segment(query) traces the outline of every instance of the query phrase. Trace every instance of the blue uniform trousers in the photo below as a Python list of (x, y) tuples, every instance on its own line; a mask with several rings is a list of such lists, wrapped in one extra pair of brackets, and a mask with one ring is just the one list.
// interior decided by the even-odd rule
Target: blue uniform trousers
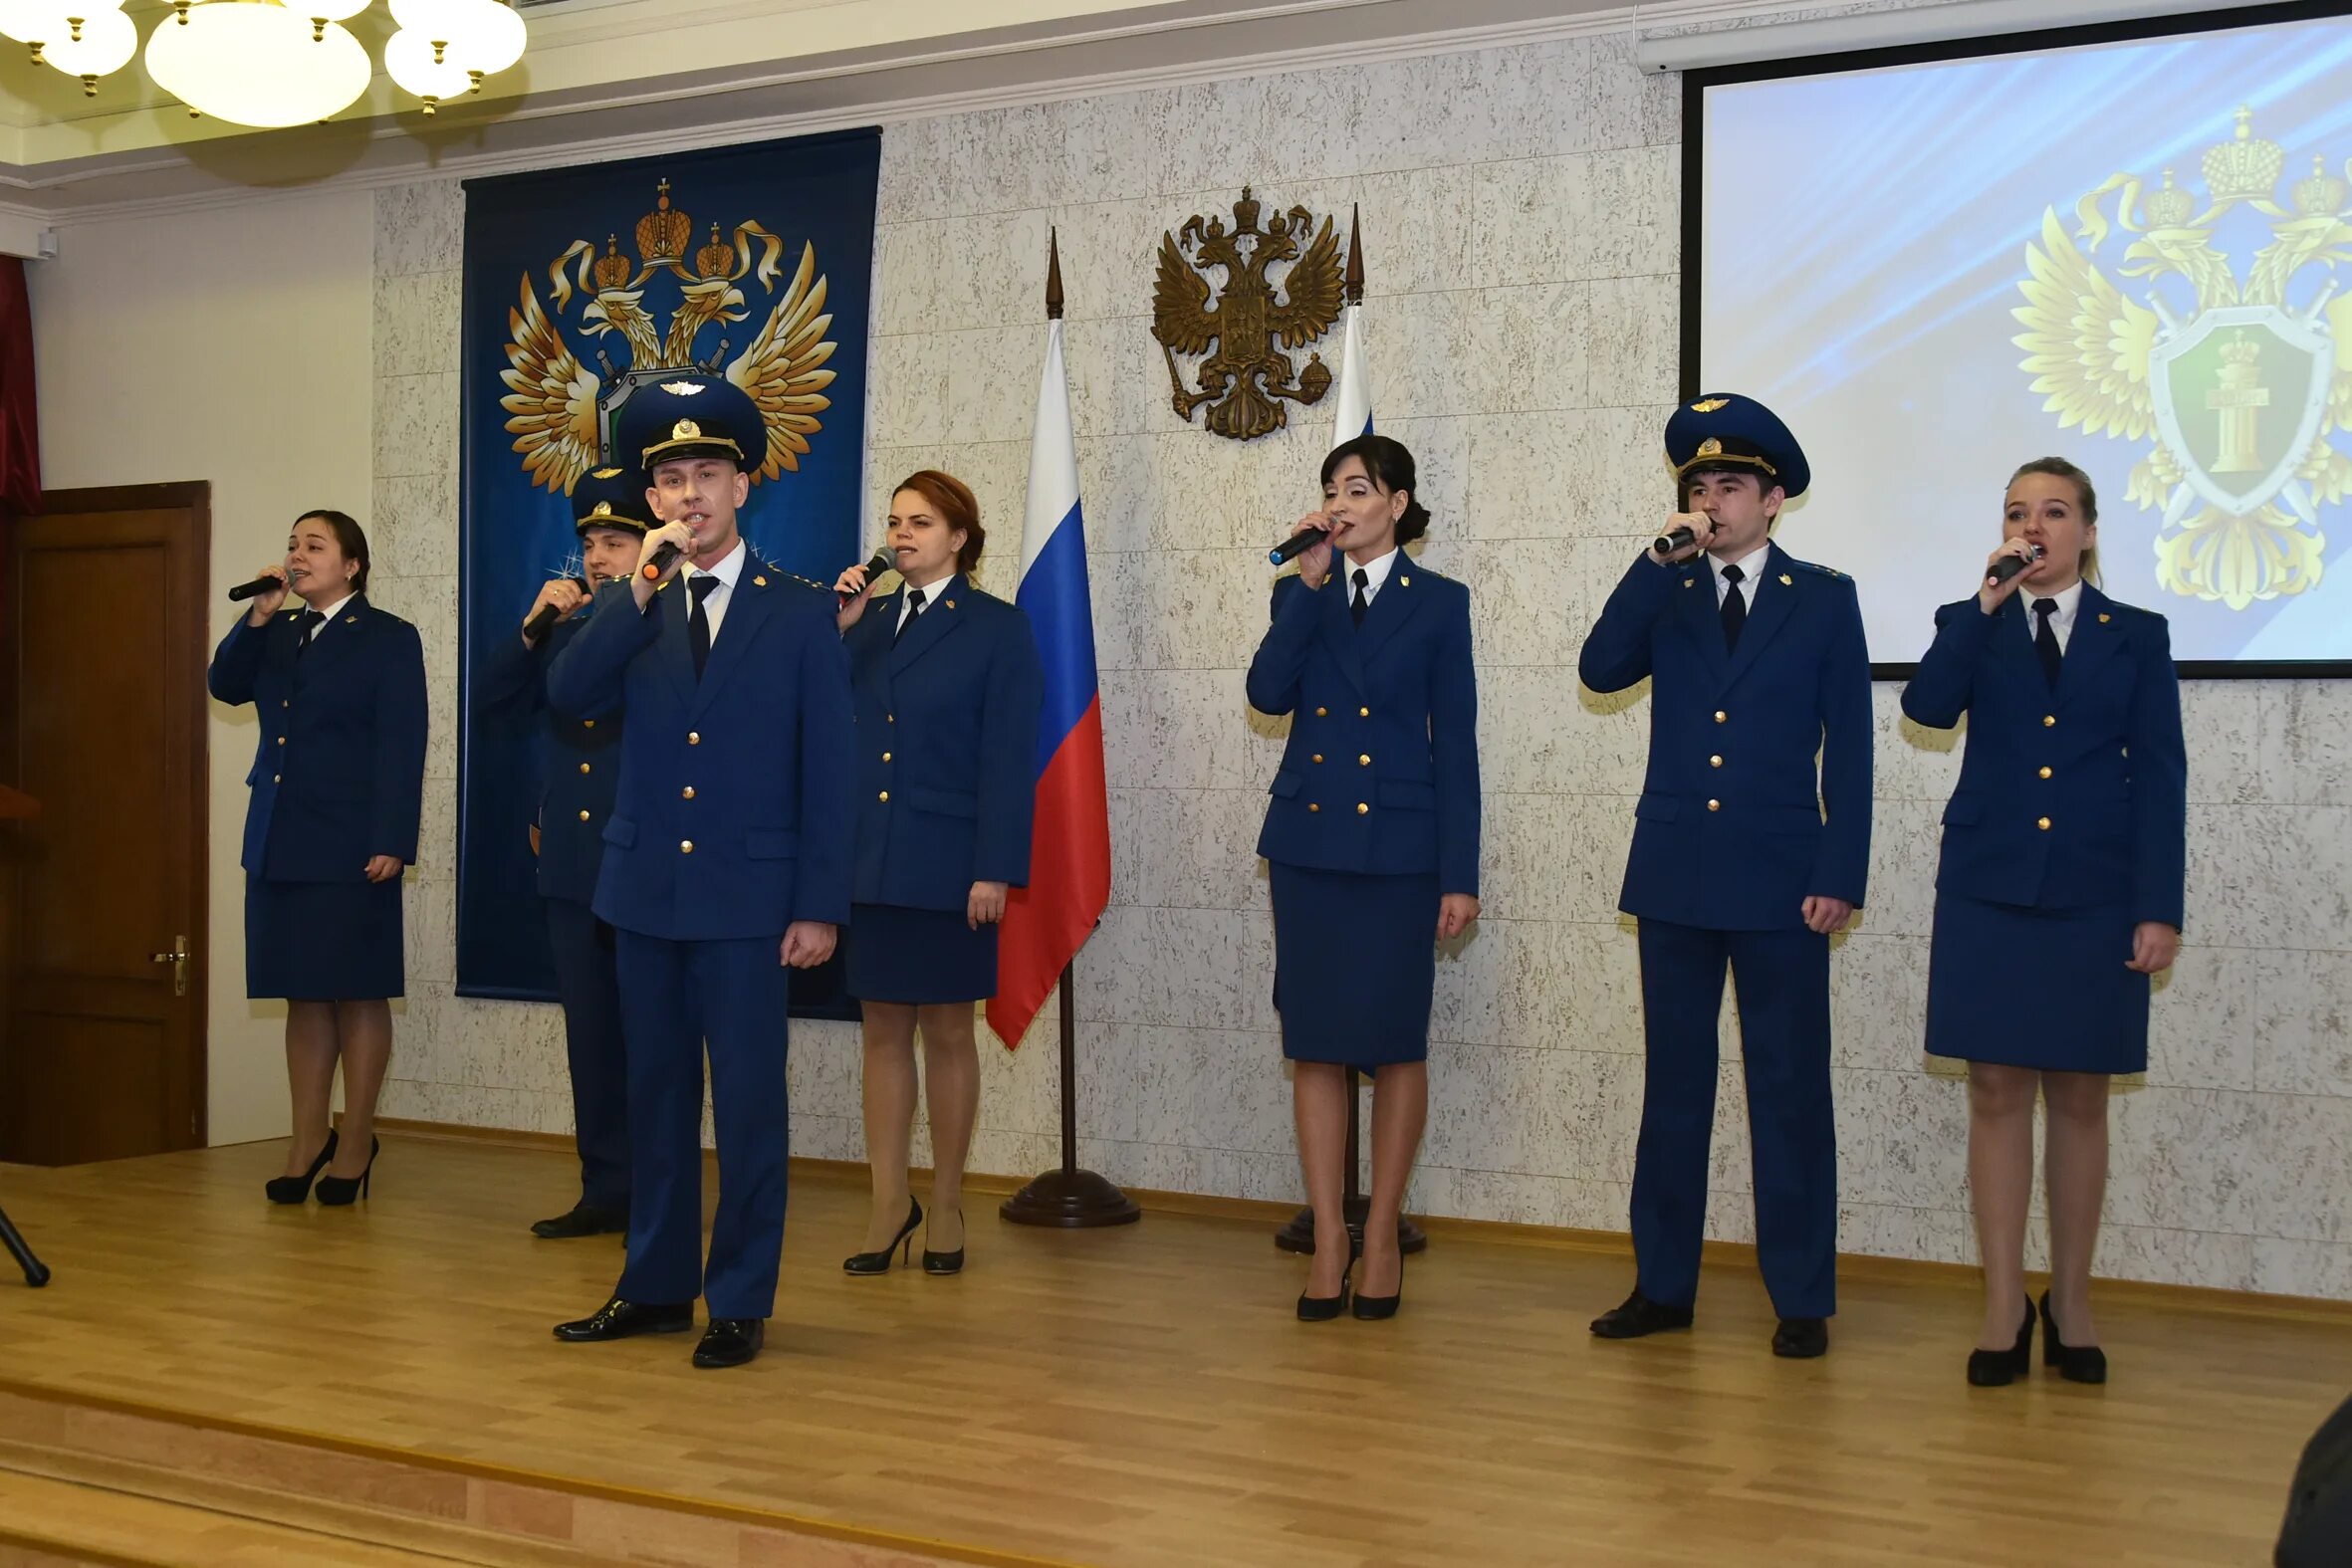
[(1829, 1069), (1828, 939), (1805, 929), (1713, 930), (1643, 918), (1639, 933), (1647, 1052), (1644, 1106), (1631, 1207), (1640, 1293), (1665, 1305), (1688, 1306), (1696, 1299), (1706, 1210), (1718, 1070), (1721, 1000), (1727, 961), (1733, 973), (1741, 1024), (1753, 1153), (1757, 1235), (1761, 1270), (1779, 1317), (1827, 1317), (1835, 1312), (1836, 1150)]
[[(676, 1305), (703, 1295), (712, 1318), (766, 1318), (773, 1314), (787, 1203), (788, 1113), (787, 1032), (789, 974), (778, 959), (782, 936), (676, 941), (615, 929), (626, 1057), (632, 1182), (627, 1257), (617, 1294), (633, 1302)], [(701, 1246), (703, 1058), (707, 1042), (720, 1166), (719, 1201), (704, 1273)]]
[(597, 1208), (626, 1211), (631, 1191), (626, 1109), (627, 1083), (613, 933), (584, 901), (551, 897), (543, 900), (559, 998), (563, 1008), (575, 1114), (576, 1140), (582, 1167), (582, 1202)]

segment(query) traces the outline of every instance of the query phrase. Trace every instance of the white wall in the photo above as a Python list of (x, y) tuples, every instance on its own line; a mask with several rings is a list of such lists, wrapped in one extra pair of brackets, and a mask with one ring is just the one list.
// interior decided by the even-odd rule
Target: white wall
[[(35, 332), (44, 483), (50, 489), (206, 480), (212, 485), (212, 601), (217, 632), (226, 630), (234, 612), (220, 595), (263, 563), (283, 559), (285, 529), (302, 509), (331, 505), (368, 522), (372, 387), (367, 377), (372, 314), (372, 201), (366, 192), (339, 192), (168, 216), (71, 226), (62, 232), (59, 256), (28, 266)], [(207, 731), (210, 784), (209, 1134), (215, 1144), (282, 1135), (288, 1130), (281, 1004), (249, 1004), (244, 995), (243, 880), (238, 864), (255, 731), (253, 712), (213, 705)]]

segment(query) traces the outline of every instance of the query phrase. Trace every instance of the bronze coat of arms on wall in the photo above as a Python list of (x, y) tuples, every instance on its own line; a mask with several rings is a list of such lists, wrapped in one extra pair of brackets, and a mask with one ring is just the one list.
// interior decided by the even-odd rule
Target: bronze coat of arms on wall
[[(1256, 439), (1288, 424), (1284, 401), (1314, 404), (1329, 387), (1331, 373), (1312, 352), (1305, 367), (1294, 369), (1290, 351), (1319, 339), (1335, 321), (1342, 305), (1342, 261), (1328, 215), (1317, 230), (1308, 209), (1295, 205), (1260, 229), (1261, 205), (1245, 186), (1230, 231), (1221, 217), (1192, 216), (1178, 231), (1163, 234), (1154, 293), (1152, 332), (1167, 355), (1176, 412), (1189, 421), (1196, 407), (1209, 404), (1204, 423), (1214, 432), (1236, 440)], [(1187, 390), (1176, 354), (1208, 354), (1198, 368), (1199, 391)], [(1223, 294), (1214, 296), (1206, 268), (1224, 269)], [(1288, 268), (1278, 280), (1268, 274), (1286, 263)]]

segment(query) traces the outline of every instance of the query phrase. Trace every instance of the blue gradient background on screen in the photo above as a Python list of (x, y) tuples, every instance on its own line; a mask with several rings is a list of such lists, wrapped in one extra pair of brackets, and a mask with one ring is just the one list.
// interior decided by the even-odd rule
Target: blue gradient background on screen
[[(1873, 660), (1911, 663), (1931, 641), (1933, 607), (1966, 594), (1999, 536), (2001, 487), (2019, 461), (2054, 452), (2084, 466), (2100, 491), (2100, 556), (2106, 591), (2169, 616), (2178, 659), (2352, 659), (2352, 499), (2318, 508), (2328, 563), (2317, 587), (2234, 610), (2160, 587), (2153, 546), (2162, 516), (2125, 499), (2126, 477), (2156, 441), (2061, 430), (2018, 363), (2025, 249), (2051, 207), (2074, 238), (2076, 202), (2119, 171), (2141, 175), (2153, 190), (2167, 168), (2207, 206), (2201, 165), (2207, 147), (2234, 136), (2236, 108), (2251, 107), (2253, 134), (2284, 148), (2279, 204), (2321, 153), (2339, 178), (2352, 151), (2352, 18), (1707, 89), (1706, 93), (1700, 376), (1704, 388), (1755, 394), (1782, 414), (1806, 448), (1816, 478), (1804, 504), (1784, 514), (1777, 536), (1792, 555), (1846, 569), (1859, 580)], [(2222, 220), (2212, 240), (2239, 279), (2272, 222), (2240, 204)], [(2091, 256), (2127, 299), (2147, 305), (2152, 280), (2120, 276), (2121, 250), (2134, 236), (2119, 230)], [(2289, 308), (2306, 307), (2330, 276), (2313, 264), (2289, 286)], [(2176, 276), (2156, 285), (2177, 320), (2192, 314), (2194, 291)]]

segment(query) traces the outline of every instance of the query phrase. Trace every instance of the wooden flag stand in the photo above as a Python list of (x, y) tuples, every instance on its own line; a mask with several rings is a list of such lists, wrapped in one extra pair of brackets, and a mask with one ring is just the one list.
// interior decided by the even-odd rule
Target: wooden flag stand
[[(4, 1211), (0, 1209), (0, 1241), (19, 1265), (29, 1286), (37, 1288), (47, 1285), (52, 1272), (33, 1252)], [(39, 803), (32, 797), (7, 785), (0, 785), (0, 820), (27, 820), (39, 815)]]

